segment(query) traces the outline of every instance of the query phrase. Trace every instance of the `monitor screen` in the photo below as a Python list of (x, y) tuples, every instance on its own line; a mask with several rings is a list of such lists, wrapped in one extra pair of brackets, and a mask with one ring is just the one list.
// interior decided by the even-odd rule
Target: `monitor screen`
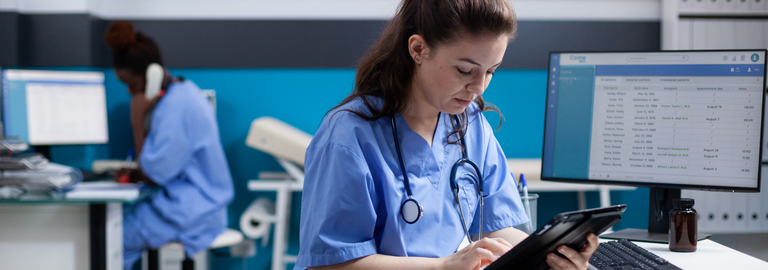
[(22, 70), (7, 69), (2, 71), (2, 90), (4, 135), (17, 137), (34, 145), (83, 144), (102, 144), (108, 142), (106, 99), (104, 82), (105, 78), (103, 72)]
[(541, 179), (574, 182), (602, 183), (641, 186), (696, 189), (759, 191), (766, 60), (766, 50), (737, 50), (731, 51), (607, 52), (551, 52), (548, 76), (544, 143)]

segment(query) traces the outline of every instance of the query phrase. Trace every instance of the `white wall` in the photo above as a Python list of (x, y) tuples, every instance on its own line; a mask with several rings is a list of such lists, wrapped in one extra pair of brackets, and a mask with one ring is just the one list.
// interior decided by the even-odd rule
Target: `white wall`
[[(0, 11), (15, 11), (27, 14), (45, 14), (88, 13), (107, 19), (364, 19), (377, 20), (391, 18), (400, 0), (0, 0)], [(658, 21), (660, 17), (659, 6), (660, 0), (512, 0), (520, 20), (563, 20)]]

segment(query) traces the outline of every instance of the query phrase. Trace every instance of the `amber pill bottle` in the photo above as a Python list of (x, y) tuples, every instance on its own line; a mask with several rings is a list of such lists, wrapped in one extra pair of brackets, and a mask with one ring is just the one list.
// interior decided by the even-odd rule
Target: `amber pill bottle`
[(669, 248), (671, 251), (682, 252), (694, 252), (697, 248), (697, 212), (693, 208), (694, 204), (694, 200), (689, 198), (681, 198), (679, 199), (673, 199), (673, 208), (670, 212), (669, 221)]

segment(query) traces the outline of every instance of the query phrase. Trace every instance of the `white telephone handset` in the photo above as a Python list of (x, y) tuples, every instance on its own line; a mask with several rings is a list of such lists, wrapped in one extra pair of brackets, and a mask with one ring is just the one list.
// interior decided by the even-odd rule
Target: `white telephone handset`
[(161, 90), (164, 74), (164, 70), (162, 66), (156, 63), (151, 63), (148, 67), (146, 71), (146, 75), (145, 79), (146, 83), (145, 88), (145, 95), (148, 100), (151, 100), (155, 98)]

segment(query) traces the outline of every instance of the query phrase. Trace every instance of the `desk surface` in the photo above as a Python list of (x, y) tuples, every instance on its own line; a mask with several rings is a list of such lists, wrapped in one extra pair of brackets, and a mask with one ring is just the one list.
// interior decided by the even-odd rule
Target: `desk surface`
[(608, 185), (586, 184), (580, 184), (549, 181), (543, 181), (542, 182), (540, 172), (542, 164), (541, 159), (508, 159), (507, 161), (510, 172), (514, 174), (516, 181), (521, 173), (525, 174), (528, 185), (529, 191), (534, 192), (561, 192), (584, 191), (599, 191), (601, 186), (609, 190), (632, 190), (637, 188), (629, 186)]
[(582, 191), (600, 191), (601, 187), (603, 187), (609, 190), (633, 190), (637, 187), (624, 186), (610, 185), (584, 184), (567, 183), (559, 182), (536, 180), (532, 181), (527, 181), (529, 191), (534, 192), (559, 192)]
[(139, 196), (135, 199), (98, 198), (81, 198), (75, 199), (67, 198), (62, 194), (25, 194), (18, 198), (8, 199), (0, 199), (0, 204), (21, 204), (30, 203), (41, 204), (39, 203), (48, 204), (71, 203), (86, 203), (90, 204), (115, 203), (131, 203), (145, 197), (152, 192), (146, 191), (142, 191)]
[[(670, 251), (667, 244), (636, 242), (634, 243), (650, 251), (667, 260), (673, 264), (683, 269), (768, 269), (768, 262), (766, 262), (708, 239), (697, 242), (697, 251), (689, 253), (683, 252), (674, 252)], [(614, 241), (610, 239), (600, 239), (600, 242)]]
[[(42, 191), (24, 194), (16, 198), (5, 199), (7, 198), (0, 199), (0, 204), (11, 204), (15, 203), (19, 204), (30, 203), (40, 204), (79, 203), (99, 204), (106, 203), (131, 203), (143, 199), (155, 190), (137, 186), (127, 185), (116, 189), (110, 188), (103, 189), (101, 188), (92, 189), (93, 196), (82, 196), (75, 198), (68, 198), (66, 192)], [(120, 192), (128, 190), (138, 190), (138, 196), (125, 196)], [(91, 186), (94, 184), (98, 185), (98, 182), (87, 182), (79, 185)], [(116, 194), (109, 194), (115, 191), (119, 192)], [(101, 182), (109, 184), (111, 182)]]

